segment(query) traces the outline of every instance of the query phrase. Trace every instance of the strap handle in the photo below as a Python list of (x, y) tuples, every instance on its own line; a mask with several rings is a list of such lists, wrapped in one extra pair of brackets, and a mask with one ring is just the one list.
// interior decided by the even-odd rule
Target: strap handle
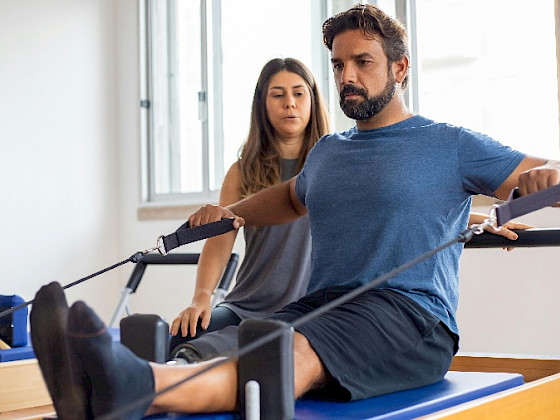
[(188, 221), (182, 225), (174, 232), (168, 235), (159, 237), (157, 249), (162, 255), (166, 255), (172, 250), (186, 244), (226, 233), (234, 229), (233, 224), (234, 218), (224, 218), (219, 221), (210, 223), (203, 225), (190, 228)]
[(520, 197), (517, 188), (513, 189), (507, 201), (495, 209), (497, 222), (497, 226), (501, 226), (515, 218), (554, 204), (560, 201), (560, 184)]

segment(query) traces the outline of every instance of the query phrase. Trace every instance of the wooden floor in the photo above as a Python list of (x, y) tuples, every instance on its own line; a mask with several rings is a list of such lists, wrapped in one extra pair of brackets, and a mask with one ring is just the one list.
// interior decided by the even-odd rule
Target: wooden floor
[(552, 376), (540, 379), (515, 388), (459, 405), (455, 407), (438, 412), (421, 418), (425, 419), (482, 420), (521, 420), (560, 419), (560, 373)]
[(34, 407), (24, 409), (0, 413), (0, 420), (13, 420), (36, 419), (42, 419), (49, 416), (55, 416), (56, 414), (52, 405), (48, 405), (44, 406)]
[(454, 357), (451, 365), (450, 370), (457, 371), (486, 372), (501, 372), (518, 373), (523, 375), (525, 382), (530, 382), (559, 373), (560, 373), (560, 357), (512, 356), (480, 354), (459, 354)]
[[(13, 361), (0, 363), (0, 420), (13, 419), (42, 418), (37, 416), (49, 411), (53, 413), (52, 402), (44, 382), (36, 359), (27, 359), (25, 360)], [(41, 407), (37, 413), (36, 407)]]

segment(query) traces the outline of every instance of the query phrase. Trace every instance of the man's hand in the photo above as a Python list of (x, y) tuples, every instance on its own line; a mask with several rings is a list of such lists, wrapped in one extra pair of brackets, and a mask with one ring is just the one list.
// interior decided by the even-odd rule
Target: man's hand
[(518, 191), (521, 197), (522, 196), (542, 190), (560, 183), (560, 162), (556, 161), (549, 161), (544, 165), (533, 168), (523, 172), (519, 176), (519, 182)]
[(193, 227), (219, 221), (223, 218), (234, 218), (233, 226), (236, 230), (240, 227), (245, 225), (245, 220), (242, 218), (235, 215), (232, 211), (227, 208), (221, 207), (216, 205), (208, 204), (202, 207), (188, 218), (189, 226)]

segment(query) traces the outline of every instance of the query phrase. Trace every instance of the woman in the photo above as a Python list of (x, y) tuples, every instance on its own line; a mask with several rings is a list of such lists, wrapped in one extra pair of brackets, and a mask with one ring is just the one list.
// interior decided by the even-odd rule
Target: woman
[[(222, 303), (212, 310), (210, 305), (211, 295), (216, 287), (232, 251), (237, 231), (207, 239), (199, 259), (195, 289), (192, 303), (178, 315), (171, 325), (172, 338), (170, 344), (172, 352), (179, 345), (208, 332), (220, 330), (229, 325), (238, 325), (242, 319), (264, 317), (305, 294), (310, 272), (310, 256), (311, 242), (308, 217), (304, 217), (294, 222), (282, 225), (244, 228), (245, 242), (245, 256), (237, 275), (235, 286)], [(227, 206), (263, 189), (289, 179), (300, 171), (308, 153), (320, 137), (330, 132), (327, 112), (313, 76), (304, 64), (294, 58), (276, 59), (270, 61), (263, 67), (255, 89), (252, 106), (249, 135), (241, 149), (239, 160), (232, 165), (224, 179), (220, 196), (220, 206)], [(212, 353), (230, 350), (230, 344), (223, 342), (220, 346), (212, 349)]]

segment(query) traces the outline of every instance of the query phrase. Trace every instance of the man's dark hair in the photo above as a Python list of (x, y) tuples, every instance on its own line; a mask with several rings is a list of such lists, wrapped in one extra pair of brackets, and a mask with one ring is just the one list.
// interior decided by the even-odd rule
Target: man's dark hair
[[(410, 54), (408, 48), (408, 37), (405, 27), (397, 20), (389, 16), (375, 6), (368, 4), (357, 4), (350, 9), (340, 13), (330, 18), (325, 21), (322, 28), (323, 34), (323, 41), (327, 48), (332, 51), (333, 40), (335, 36), (345, 31), (358, 29), (362, 30), (365, 37), (372, 37), (376, 35), (380, 37), (384, 51), (390, 63), (400, 60), (404, 56), (410, 59)], [(402, 89), (406, 88), (408, 81), (408, 73), (402, 83)]]

